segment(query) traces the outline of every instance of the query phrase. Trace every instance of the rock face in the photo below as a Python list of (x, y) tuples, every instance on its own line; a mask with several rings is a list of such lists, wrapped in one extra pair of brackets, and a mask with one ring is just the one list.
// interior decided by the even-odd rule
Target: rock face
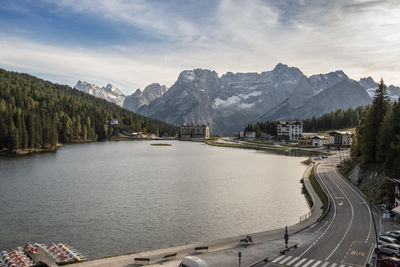
[(216, 72), (202, 69), (188, 70), (182, 72), (173, 86), (163, 95), (137, 110), (140, 114), (162, 120), (172, 124), (179, 125), (185, 123), (206, 123), (210, 125), (212, 134), (229, 135), (242, 129), (247, 124), (251, 122), (280, 119), (303, 119), (314, 115), (318, 116), (340, 108), (345, 109), (371, 103), (371, 99), (366, 90), (358, 83), (350, 79), (341, 71), (307, 77), (297, 68), (279, 64), (271, 71), (259, 73), (226, 73), (219, 78)]
[[(379, 84), (374, 81), (371, 77), (367, 77), (369, 78), (361, 78), (359, 82), (359, 83), (362, 87), (366, 89), (372, 100), (373, 96), (374, 97), (376, 89), (379, 87)], [(398, 101), (398, 100), (400, 96), (400, 87), (396, 87), (396, 86), (391, 85), (387, 87), (387, 92), (389, 97), (391, 101)]]
[(155, 83), (148, 85), (143, 91), (143, 92), (139, 89), (137, 89), (135, 93), (126, 97), (123, 103), (123, 107), (132, 111), (135, 112), (141, 107), (145, 105), (148, 105), (150, 102), (164, 94), (167, 90), (165, 85), (161, 86), (161, 85), (157, 83)]
[(349, 79), (345, 79), (323, 90), (307, 99), (299, 106), (292, 105), (286, 101), (276, 108), (260, 117), (259, 120), (275, 120), (298, 119), (302, 119), (309, 118), (313, 116), (319, 117), (325, 113), (338, 109), (342, 109), (344, 110), (362, 105), (367, 105), (371, 103), (371, 99), (365, 89), (356, 82)]
[(94, 96), (97, 97), (105, 99), (122, 107), (125, 99), (125, 95), (117, 88), (110, 84), (109, 84), (104, 87), (100, 87), (94, 84), (91, 84), (84, 81), (78, 81), (74, 88), (75, 89), (79, 90)]
[[(229, 72), (219, 77), (215, 71), (203, 69), (187, 70), (181, 72), (176, 82), (169, 89), (157, 83), (150, 84), (143, 91), (137, 90), (131, 95), (126, 97), (117, 89), (111, 85), (101, 88), (95, 85), (79, 81), (75, 88), (93, 95), (104, 98), (137, 113), (177, 125), (185, 123), (205, 123), (210, 125), (212, 135), (231, 135), (243, 129), (245, 125), (258, 121), (274, 120), (303, 119), (340, 109), (354, 108), (360, 105), (366, 105), (370, 104), (378, 85), (371, 77), (363, 78), (358, 82), (351, 79), (341, 70), (324, 74), (318, 74), (307, 77), (297, 68), (282, 64), (278, 64), (273, 70), (260, 73), (235, 73)], [(400, 93), (400, 87), (388, 86), (388, 93), (392, 100), (398, 100)]]

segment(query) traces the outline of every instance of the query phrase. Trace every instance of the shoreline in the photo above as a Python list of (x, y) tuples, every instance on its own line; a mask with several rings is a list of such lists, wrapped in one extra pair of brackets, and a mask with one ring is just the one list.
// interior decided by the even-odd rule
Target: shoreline
[(34, 148), (24, 149), (10, 150), (6, 148), (0, 150), (0, 156), (15, 156), (32, 155), (38, 153), (56, 152), (59, 148), (68, 145), (75, 145), (101, 142), (118, 141), (148, 141), (169, 140), (177, 140), (175, 139), (168, 139), (162, 138), (158, 139), (150, 138), (128, 138), (122, 137), (120, 138), (97, 140), (76, 141), (68, 143), (60, 143), (53, 147), (43, 148)]
[(233, 144), (229, 143), (220, 143), (213, 140), (207, 140), (203, 142), (208, 145), (215, 146), (224, 147), (228, 147), (246, 149), (260, 150), (267, 151), (271, 151), (284, 153), (290, 156), (291, 153), (303, 153), (308, 155), (311, 156), (316, 154), (321, 155), (327, 155), (327, 153), (322, 151), (320, 151), (313, 149), (308, 149), (288, 147), (283, 147), (268, 145), (262, 145), (254, 143), (237, 143)]
[(117, 138), (108, 139), (100, 140), (96, 140), (76, 141), (64, 144), (60, 143), (54, 147), (44, 148), (39, 148), (19, 149), (11, 151), (5, 148), (0, 151), (0, 155), (9, 156), (16, 156), (29, 155), (37, 153), (55, 152), (61, 147), (67, 145), (80, 144), (100, 142), (117, 141), (150, 141), (167, 140), (174, 141), (197, 142), (202, 142), (208, 145), (215, 146), (257, 150), (270, 151), (284, 153), (287, 155), (294, 156), (290, 153), (301, 153), (310, 156), (317, 154), (322, 155), (328, 155), (328, 153), (311, 148), (307, 149), (295, 147), (291, 147), (275, 146), (267, 144), (249, 143), (250, 142), (230, 144), (232, 143), (218, 143), (215, 139), (201, 140), (189, 140), (165, 138), (155, 139), (157, 138), (136, 138), (121, 137)]

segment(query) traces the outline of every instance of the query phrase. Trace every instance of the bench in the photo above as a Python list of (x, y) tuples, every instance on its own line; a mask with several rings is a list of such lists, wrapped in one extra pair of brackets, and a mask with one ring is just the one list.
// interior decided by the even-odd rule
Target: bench
[(201, 253), (201, 251), (208, 251), (208, 246), (201, 246), (199, 247), (195, 247), (195, 249), (194, 249), (196, 253)]
[(150, 259), (148, 258), (134, 258), (136, 264), (137, 263), (149, 263), (150, 261)]
[(168, 254), (164, 256), (163, 255), (163, 260), (167, 260), (176, 259), (177, 253), (171, 253), (173, 254)]

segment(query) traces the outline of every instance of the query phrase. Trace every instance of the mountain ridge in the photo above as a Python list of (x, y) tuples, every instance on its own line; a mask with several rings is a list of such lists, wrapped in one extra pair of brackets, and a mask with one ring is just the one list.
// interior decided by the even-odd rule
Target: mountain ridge
[[(127, 108), (140, 114), (161, 120), (176, 125), (180, 125), (184, 123), (208, 123), (213, 134), (230, 135), (241, 129), (248, 123), (260, 120), (287, 119), (303, 119), (309, 116), (317, 116), (340, 108), (345, 109), (370, 104), (378, 84), (370, 77), (362, 78), (358, 81), (349, 78), (342, 70), (338, 70), (323, 74), (315, 74), (307, 77), (299, 68), (280, 63), (270, 71), (243, 73), (227, 72), (220, 76), (214, 70), (204, 69), (183, 70), (174, 84), (169, 89), (153, 82), (142, 91), (138, 90), (124, 100), (123, 107)], [(396, 100), (400, 95), (400, 87), (390, 85), (388, 91), (391, 100)], [(146, 95), (147, 90), (155, 92)]]

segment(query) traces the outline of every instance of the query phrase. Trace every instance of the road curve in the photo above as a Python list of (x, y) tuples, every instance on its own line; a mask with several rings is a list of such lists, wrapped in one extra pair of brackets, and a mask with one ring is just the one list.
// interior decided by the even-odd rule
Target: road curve
[(313, 227), (303, 232), (301, 239), (306, 236), (311, 236), (310, 241), (305, 243), (300, 241), (300, 247), (274, 259), (268, 266), (320, 267), (337, 266), (365, 266), (369, 259), (375, 245), (375, 233), (371, 213), (368, 202), (361, 192), (342, 177), (336, 170), (336, 165), (339, 160), (338, 156), (333, 156), (321, 161), (316, 168), (316, 177), (322, 188), (326, 191), (331, 203), (331, 207), (325, 219)]

